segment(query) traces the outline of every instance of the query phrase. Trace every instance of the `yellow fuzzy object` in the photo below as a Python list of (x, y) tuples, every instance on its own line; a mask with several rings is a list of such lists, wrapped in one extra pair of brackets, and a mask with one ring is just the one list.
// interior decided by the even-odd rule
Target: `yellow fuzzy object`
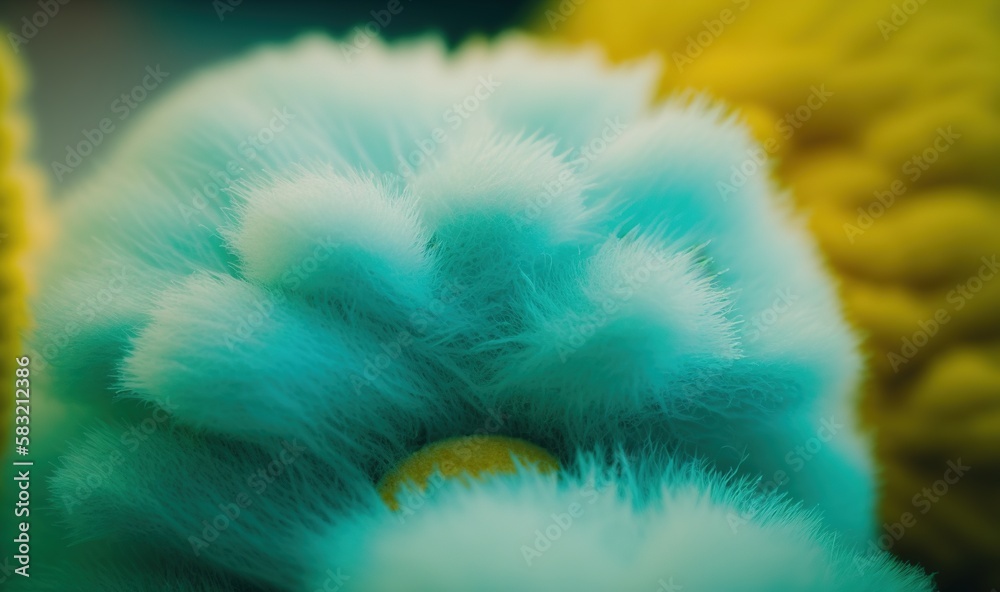
[[(880, 521), (872, 541), (940, 573), (939, 581), (946, 590), (1000, 590), (1000, 276), (993, 259), (1000, 254), (1000, 1), (986, 0), (701, 0), (697, 2), (620, 0), (566, 0), (547, 3), (538, 13), (536, 29), (572, 41), (598, 41), (618, 60), (659, 52), (664, 68), (662, 94), (695, 88), (736, 105), (769, 153), (780, 159), (777, 176), (795, 195), (829, 261), (842, 277), (842, 294), (849, 315), (862, 330), (869, 354), (870, 380), (862, 405), (865, 418), (874, 427), (884, 476)], [(956, 483), (944, 482), (949, 462), (970, 467)]]
[[(41, 203), (36, 197), (43, 185), (39, 171), (24, 157), (30, 142), (30, 126), (22, 111), (21, 101), (25, 90), (26, 80), (21, 64), (6, 42), (0, 45), (0, 313), (0, 378), (6, 386), (0, 396), (0, 451), (5, 450), (13, 441), (10, 435), (14, 420), (11, 415), (14, 402), (15, 358), (25, 354), (21, 350), (20, 335), (27, 322), (25, 301), (27, 245), (32, 244), (38, 244), (43, 234)], [(28, 219), (36, 220), (29, 231)]]
[[(413, 454), (382, 479), (379, 484), (379, 494), (388, 506), (394, 510), (410, 511), (414, 505), (422, 503), (418, 498), (413, 505), (411, 498), (417, 495), (430, 495), (435, 484), (430, 483), (435, 474), (444, 479), (467, 478), (484, 478), (490, 475), (515, 473), (523, 466), (531, 467), (541, 473), (551, 473), (559, 469), (559, 463), (551, 454), (535, 445), (519, 439), (500, 436), (477, 435), (440, 441), (427, 446)], [(407, 496), (406, 487), (412, 488)]]

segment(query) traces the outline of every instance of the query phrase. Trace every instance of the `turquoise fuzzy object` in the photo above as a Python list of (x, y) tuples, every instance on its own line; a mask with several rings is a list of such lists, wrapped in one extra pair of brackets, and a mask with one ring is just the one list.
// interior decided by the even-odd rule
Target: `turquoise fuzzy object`
[[(175, 591), (701, 590), (930, 591), (927, 576), (866, 547), (874, 528), (874, 483), (867, 446), (856, 430), (850, 396), (860, 373), (858, 353), (815, 249), (789, 213), (753, 140), (734, 117), (704, 98), (682, 97), (654, 106), (656, 63), (609, 67), (597, 52), (556, 50), (518, 37), (467, 46), (451, 56), (434, 40), (360, 48), (309, 36), (205, 71), (147, 109), (96, 172), (62, 196), (60, 241), (45, 262), (32, 345), (38, 396), (36, 494), (53, 510), (36, 516), (32, 590)], [(560, 474), (517, 473), (470, 484), (445, 481), (392, 513), (380, 502), (374, 484), (391, 468), (427, 443), (470, 434), (510, 435), (542, 446), (562, 462)]]

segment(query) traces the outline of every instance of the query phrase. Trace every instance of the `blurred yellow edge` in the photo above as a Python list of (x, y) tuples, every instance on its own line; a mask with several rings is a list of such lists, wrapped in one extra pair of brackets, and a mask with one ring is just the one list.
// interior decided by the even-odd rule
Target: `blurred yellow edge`
[(12, 446), (14, 420), (12, 413), (14, 407), (16, 358), (24, 354), (20, 337), (28, 324), (26, 296), (30, 289), (30, 253), (43, 237), (46, 219), (41, 198), (45, 182), (40, 171), (27, 157), (31, 141), (31, 126), (22, 102), (27, 85), (27, 77), (19, 56), (15, 55), (7, 39), (6, 31), (0, 28), (0, 149), (0, 306), (2, 310), (0, 321), (0, 383), (5, 385), (0, 394), (0, 453)]
[[(947, 589), (1000, 589), (1000, 279), (974, 280), (1000, 248), (1000, 3), (993, 0), (701, 0), (697, 2), (625, 0), (551, 0), (540, 5), (531, 23), (533, 30), (554, 40), (600, 44), (615, 62), (657, 54), (663, 66), (661, 96), (695, 89), (732, 105), (762, 143), (775, 139), (776, 179), (789, 189), (839, 280), (846, 315), (860, 329), (869, 369), (860, 406), (866, 422), (874, 431), (883, 480), (881, 515), (873, 539), (909, 511), (918, 519), (891, 550), (940, 574), (939, 580)], [(974, 467), (966, 478), (930, 509), (912, 500), (924, 489), (939, 481), (948, 463), (959, 460)], [(817, 109), (801, 109), (818, 90), (834, 94)], [(788, 122), (798, 111), (808, 119)]]

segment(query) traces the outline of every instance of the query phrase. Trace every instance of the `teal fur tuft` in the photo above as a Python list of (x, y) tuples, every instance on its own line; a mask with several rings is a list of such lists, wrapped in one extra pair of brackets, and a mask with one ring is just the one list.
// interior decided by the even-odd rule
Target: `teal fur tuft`
[[(94, 174), (62, 195), (60, 239), (44, 263), (31, 340), (36, 395), (34, 496), (35, 563), (31, 590), (322, 591), (347, 576), (343, 590), (658, 590), (824, 590), (930, 591), (927, 575), (867, 549), (874, 530), (875, 485), (868, 446), (855, 426), (852, 397), (860, 372), (859, 354), (820, 258), (763, 167), (738, 188), (724, 185), (758, 147), (732, 114), (704, 98), (683, 96), (655, 105), (656, 64), (610, 67), (596, 51), (547, 48), (517, 36), (448, 53), (435, 41), (371, 45), (359, 52), (324, 38), (309, 37), (284, 46), (267, 47), (196, 76), (144, 111)], [(469, 485), (449, 481), (395, 514), (375, 494), (379, 478), (416, 450), (439, 439), (485, 433), (523, 438), (553, 452), (565, 469), (556, 475), (516, 474)]]

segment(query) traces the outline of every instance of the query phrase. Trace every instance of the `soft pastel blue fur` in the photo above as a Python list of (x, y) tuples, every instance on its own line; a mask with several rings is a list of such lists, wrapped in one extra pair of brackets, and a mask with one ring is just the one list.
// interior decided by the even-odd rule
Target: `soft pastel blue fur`
[[(453, 56), (432, 40), (387, 47), (377, 41), (359, 52), (315, 36), (256, 53), (198, 75), (144, 113), (99, 169), (62, 197), (60, 241), (45, 263), (32, 340), (36, 381), (36, 494), (51, 510), (37, 513), (34, 589), (127, 590), (315, 590), (340, 569), (349, 590), (656, 590), (671, 581), (685, 590), (930, 590), (926, 576), (866, 547), (874, 529), (874, 484), (868, 451), (854, 424), (850, 395), (859, 376), (859, 357), (819, 258), (763, 168), (732, 192), (719, 190), (756, 147), (735, 117), (703, 98), (683, 97), (654, 107), (655, 63), (611, 68), (596, 51), (546, 49), (519, 37), (465, 47)], [(374, 493), (377, 478), (421, 445), (447, 437), (485, 433), (517, 436), (546, 447), (564, 463), (559, 477), (523, 473), (470, 486), (442, 484), (399, 515), (388, 512)], [(598, 498), (531, 566), (521, 549), (580, 498)], [(251, 501), (206, 547), (191, 542), (242, 495)], [(289, 123), (252, 156), (241, 143), (285, 110)], [(479, 107), (456, 126), (453, 107), (479, 89)], [(400, 164), (421, 145), (434, 147), (426, 162)], [(253, 477), (268, 466), (280, 473), (270, 483)]]

